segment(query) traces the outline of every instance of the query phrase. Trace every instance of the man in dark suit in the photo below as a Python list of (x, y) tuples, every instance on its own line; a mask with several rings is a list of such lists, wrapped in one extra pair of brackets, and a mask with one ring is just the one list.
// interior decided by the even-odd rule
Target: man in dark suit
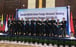
[(26, 21), (24, 21), (23, 25), (24, 23), (24, 33), (22, 34), (26, 35), (26, 29), (27, 31), (26, 26)]
[(45, 22), (43, 18), (41, 20), (40, 31), (40, 32), (42, 36), (46, 36), (45, 31)]
[(13, 21), (12, 21), (8, 24), (10, 24), (9, 29), (10, 27), (10, 34), (13, 35)]
[(12, 22), (13, 27), (12, 25), (13, 30), (12, 28), (13, 32), (13, 34), (14, 36), (17, 29), (15, 18)]
[(51, 21), (51, 32), (54, 37), (56, 33), (56, 19), (55, 21), (54, 17), (52, 17), (50, 23)]
[(45, 24), (45, 28), (46, 36), (49, 36), (50, 30), (50, 26), (49, 25), (50, 21), (49, 23), (49, 18), (46, 18)]
[(36, 20), (35, 22), (34, 18), (32, 18), (31, 23), (31, 28), (30, 26), (31, 30), (32, 35), (36, 35)]
[(17, 27), (17, 35), (21, 35), (21, 22), (22, 21), (18, 20)]
[(62, 25), (61, 28), (63, 31), (63, 32), (62, 36), (65, 37), (66, 37), (66, 21), (64, 17), (63, 16), (63, 20), (61, 22)]
[(41, 23), (39, 19), (40, 18), (37, 18), (36, 23), (36, 33), (38, 37), (40, 34), (40, 24), (41, 26), (40, 22)]
[(28, 35), (30, 33), (29, 28), (30, 28), (29, 25), (29, 20), (30, 19), (26, 18), (26, 34)]
[(21, 35), (23, 35), (24, 31), (24, 21), (22, 17), (21, 24)]
[(61, 28), (61, 24), (59, 20), (60, 19), (57, 19), (56, 26), (57, 26), (56, 33), (57, 37), (59, 37), (62, 33)]

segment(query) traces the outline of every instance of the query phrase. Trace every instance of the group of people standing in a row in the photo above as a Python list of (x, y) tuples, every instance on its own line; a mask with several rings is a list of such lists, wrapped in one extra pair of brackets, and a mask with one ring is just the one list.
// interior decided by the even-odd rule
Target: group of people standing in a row
[(57, 19), (57, 22), (54, 18), (53, 16), (50, 21), (49, 18), (45, 18), (47, 19), (44, 21), (43, 17), (40, 21), (38, 17), (37, 20), (33, 20), (35, 19), (33, 17), (30, 22), (28, 18), (26, 18), (26, 21), (22, 20), (15, 20), (14, 18), (14, 20), (10, 22), (10, 20), (8, 21), (9, 25), (8, 23), (9, 30), (11, 35), (26, 35), (39, 36), (47, 36), (56, 37), (57, 35), (57, 37), (61, 36), (65, 37), (66, 33), (66, 22), (64, 17), (60, 23), (59, 19)]

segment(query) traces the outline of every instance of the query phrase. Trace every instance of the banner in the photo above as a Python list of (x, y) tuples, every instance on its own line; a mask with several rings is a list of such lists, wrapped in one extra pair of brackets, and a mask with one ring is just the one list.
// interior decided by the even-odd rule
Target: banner
[(47, 8), (35, 9), (18, 9), (18, 17), (21, 21), (22, 17), (25, 21), (27, 17), (28, 18), (31, 19), (32, 17), (36, 19), (37, 18), (48, 18), (55, 17), (55, 19), (60, 19), (61, 22), (62, 20), (62, 19), (64, 16), (67, 21), (67, 8), (65, 7), (57, 7), (55, 8)]

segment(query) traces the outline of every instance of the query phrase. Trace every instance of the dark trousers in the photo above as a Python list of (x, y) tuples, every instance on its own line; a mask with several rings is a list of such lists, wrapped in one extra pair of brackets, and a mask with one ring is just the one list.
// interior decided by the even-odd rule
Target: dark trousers
[(62, 36), (65, 37), (66, 37), (66, 28), (63, 28), (63, 32)]

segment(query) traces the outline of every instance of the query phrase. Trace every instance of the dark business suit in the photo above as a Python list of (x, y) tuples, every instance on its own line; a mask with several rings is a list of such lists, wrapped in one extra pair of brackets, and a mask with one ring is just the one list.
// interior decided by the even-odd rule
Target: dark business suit
[(63, 31), (62, 30), (63, 34), (62, 32), (63, 37), (65, 37), (67, 33), (66, 30), (66, 21), (62, 21), (61, 23), (62, 23), (61, 27)]
[(15, 33), (17, 28), (16, 23), (16, 21), (14, 19), (12, 22), (12, 26), (13, 36)]
[(10, 27), (10, 34), (13, 35), (13, 21), (11, 21), (10, 25), (9, 29)]
[(27, 33), (26, 25), (26, 21), (24, 21), (24, 35), (28, 34)]
[(40, 32), (42, 35), (45, 34), (45, 21), (41, 21), (40, 30)]
[(21, 31), (21, 22), (22, 21), (18, 20), (17, 27), (17, 35), (21, 35), (19, 34)]
[(24, 21), (21, 21), (21, 35), (23, 35), (24, 31)]
[(45, 31), (47, 36), (49, 36), (50, 31), (50, 27), (48, 23), (49, 23), (49, 20), (46, 20), (45, 23)]
[(56, 33), (58, 36), (62, 34), (61, 27), (60, 23), (61, 24), (60, 22), (56, 22), (57, 28), (56, 29)]
[(40, 21), (36, 21), (36, 32), (38, 36), (40, 32), (40, 24), (41, 22)]
[(26, 31), (28, 35), (29, 32), (29, 21), (26, 21)]
[(56, 21), (54, 20), (49, 21), (51, 22), (51, 31), (54, 36), (56, 33), (56, 28), (57, 28), (55, 24), (56, 24)]
[(31, 20), (31, 25), (30, 29), (31, 27), (31, 32), (32, 34), (36, 33), (36, 21), (35, 20)]

